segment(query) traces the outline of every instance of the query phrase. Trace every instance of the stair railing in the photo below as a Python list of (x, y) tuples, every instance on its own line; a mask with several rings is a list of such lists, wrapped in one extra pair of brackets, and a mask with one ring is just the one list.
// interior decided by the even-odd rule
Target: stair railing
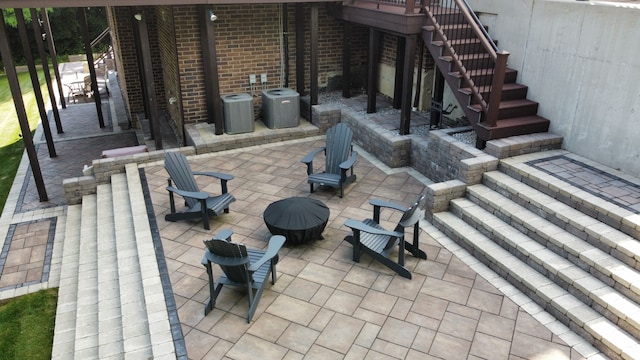
[[(110, 29), (111, 28), (107, 27), (90, 43), (92, 48), (101, 43), (107, 36), (110, 40)], [(94, 61), (94, 67), (98, 66), (108, 55), (112, 53), (113, 49), (110, 43), (107, 50), (101, 53), (96, 56), (94, 55), (95, 60)]]
[[(483, 114), (481, 121), (490, 127), (496, 126), (500, 101), (502, 94), (502, 86), (504, 82), (507, 60), (509, 53), (505, 51), (500, 51), (468, 4), (465, 0), (427, 0), (423, 6), (425, 14), (429, 17), (434, 25), (435, 29), (443, 40), (443, 45), (451, 55), (452, 61), (459, 70), (465, 84), (470, 88), (473, 101), (480, 106)], [(459, 40), (469, 38), (463, 33), (471, 30), (484, 50), (484, 54), (470, 48), (475, 44)], [(485, 77), (490, 79), (490, 86), (488, 91), (481, 91), (472, 79), (472, 75)], [(473, 75), (467, 69), (476, 69)]]

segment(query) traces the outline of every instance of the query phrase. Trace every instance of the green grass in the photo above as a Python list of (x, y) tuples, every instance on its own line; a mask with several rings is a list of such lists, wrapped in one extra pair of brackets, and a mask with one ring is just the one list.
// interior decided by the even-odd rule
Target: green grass
[(52, 350), (57, 298), (57, 288), (44, 290), (9, 300), (0, 301), (0, 360), (27, 359), (33, 360), (50, 359)]
[[(57, 289), (49, 289), (17, 298), (0, 301), (0, 360), (27, 359), (51, 359), (57, 299)], [(24, 151), (24, 143), (20, 137), (21, 131), (8, 81), (5, 75), (0, 75), (0, 165), (0, 214), (3, 209)], [(40, 116), (29, 73), (18, 73), (25, 108), (32, 135), (40, 120)], [(48, 101), (48, 94), (43, 75), (39, 70), (39, 79), (44, 100)]]
[[(23, 153), (24, 145), (20, 136), (21, 132), (13, 100), (8, 81), (5, 75), (0, 75), (0, 162), (2, 165), (0, 168), (0, 213), (3, 208), (10, 190)], [(18, 73), (18, 75), (24, 103), (31, 130), (35, 130), (40, 120), (39, 110), (35, 98), (29, 73)], [(38, 71), (39, 78), (44, 99), (48, 101), (48, 94), (46, 85), (44, 85), (44, 77), (41, 71)]]

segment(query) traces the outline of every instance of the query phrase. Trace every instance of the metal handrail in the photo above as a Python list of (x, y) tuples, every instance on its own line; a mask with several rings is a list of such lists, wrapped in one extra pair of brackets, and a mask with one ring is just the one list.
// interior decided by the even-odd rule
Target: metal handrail
[(101, 41), (108, 35), (110, 35), (110, 28), (108, 27), (102, 31), (92, 42), (91, 40), (91, 47), (93, 47), (99, 43)]
[[(486, 30), (486, 29), (481, 23), (475, 12), (471, 11), (470, 12), (475, 23), (478, 25), (486, 39), (488, 39), (492, 47), (496, 52), (499, 51), (497, 46), (492, 38)], [(468, 9), (471, 10), (471, 8), (469, 4), (468, 4), (466, 0), (463, 0), (463, 1)]]

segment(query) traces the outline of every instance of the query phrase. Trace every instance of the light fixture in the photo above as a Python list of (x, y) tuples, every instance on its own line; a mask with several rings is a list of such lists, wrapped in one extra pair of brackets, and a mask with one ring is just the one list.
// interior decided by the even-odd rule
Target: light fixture
[(211, 22), (212, 22), (216, 21), (218, 17), (214, 14), (213, 10), (210, 10), (209, 13), (209, 18)]
[(142, 14), (140, 13), (136, 13), (134, 16), (134, 17), (137, 21), (141, 21), (142, 19)]

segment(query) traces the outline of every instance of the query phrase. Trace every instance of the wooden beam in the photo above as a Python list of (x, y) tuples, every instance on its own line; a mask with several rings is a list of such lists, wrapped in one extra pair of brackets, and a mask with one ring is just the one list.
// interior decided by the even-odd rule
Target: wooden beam
[(343, 92), (343, 98), (351, 98), (351, 42), (352, 28), (350, 23), (343, 21), (343, 62), (342, 66), (343, 70), (342, 80)]
[(57, 157), (56, 153), (46, 108), (41, 90), (38, 76), (34, 60), (32, 54), (25, 21), (22, 8), (15, 8), (14, 11), (16, 17), (18, 30), (21, 41), (23, 51), (29, 71), (33, 90), (40, 115), (42, 125), (50, 157)]
[[(179, 4), (197, 5), (198, 4), (230, 5), (245, 4), (269, 4), (292, 3), (327, 2), (333, 2), (336, 0), (190, 0), (186, 1), (166, 0), (54, 0), (54, 3), (46, 3), (56, 8), (98, 7), (142, 6), (154, 6), (165, 5), (169, 6)], [(43, 0), (2, 0), (0, 6), (2, 8), (25, 7), (23, 8), (36, 7), (41, 7), (43, 4)]]
[(416, 52), (416, 42), (417, 34), (407, 35), (406, 41), (403, 69), (403, 86), (401, 111), (400, 128), (400, 135), (406, 135), (410, 133), (410, 120), (412, 109), (411, 102), (412, 96), (413, 80)]
[(223, 119), (222, 106), (220, 98), (220, 92), (218, 83), (219, 77), (217, 62), (216, 42), (214, 22), (211, 18), (210, 13), (212, 10), (210, 6), (206, 5), (198, 5), (199, 20), (202, 35), (201, 37), (202, 57), (203, 63), (207, 110), (209, 123), (214, 123), (215, 133), (217, 135), (223, 134)]
[(379, 32), (374, 28), (369, 28), (369, 39), (368, 60), (367, 83), (367, 113), (375, 113), (376, 111), (377, 80), (377, 58), (379, 43)]
[(396, 51), (395, 74), (394, 87), (393, 104), (393, 108), (397, 109), (401, 109), (401, 104), (403, 88), (404, 61), (406, 43), (406, 39), (402, 36), (396, 36)]
[(430, 111), (430, 128), (434, 129), (439, 127), (441, 122), (443, 106), (443, 100), (445, 85), (445, 80), (443, 75), (437, 65), (434, 68), (434, 85), (433, 85), (431, 102)]
[(423, 40), (419, 38), (417, 40), (419, 48), (418, 57), (418, 71), (416, 79), (416, 94), (415, 92), (413, 107), (417, 109), (419, 105), (420, 96), (422, 88), (422, 76), (424, 57), (424, 45)]
[(6, 74), (20, 126), (25, 147), (31, 166), (36, 186), (39, 196), (40, 202), (48, 201), (48, 198), (37, 155), (28, 121), (17, 74), (15, 68), (13, 57), (7, 36), (4, 18), (4, 16), (0, 16), (0, 53), (6, 72)]
[(306, 94), (304, 76), (305, 72), (304, 51), (305, 38), (304, 31), (304, 11), (303, 4), (295, 3), (295, 20), (296, 42), (296, 88), (301, 97)]
[(146, 96), (145, 102), (149, 110), (149, 119), (151, 130), (151, 135), (154, 140), (156, 150), (163, 149), (161, 132), (161, 128), (158, 115), (156, 93), (152, 65), (148, 30), (145, 11), (140, 10), (140, 19), (134, 18), (134, 26), (139, 40), (138, 45), (139, 57), (142, 63), (143, 81), (144, 92)]
[(88, 27), (86, 13), (86, 7), (77, 8), (77, 15), (81, 30), (88, 67), (90, 73), (91, 87), (98, 117), (100, 129), (105, 127), (104, 118), (101, 105), (102, 105), (94, 64), (93, 53), (91, 45), (91, 40), (88, 33)]
[(54, 75), (57, 81), (58, 92), (60, 95), (60, 102), (63, 109), (67, 108), (66, 107), (66, 103), (63, 90), (60, 72), (59, 71), (59, 65), (57, 59), (57, 54), (55, 46), (54, 38), (52, 33), (50, 24), (48, 14), (45, 8), (41, 8), (41, 17), (43, 22), (43, 26), (45, 33), (48, 48), (50, 56), (51, 56), (52, 66), (54, 70)]
[(56, 97), (53, 89), (51, 76), (49, 70), (47, 56), (43, 46), (41, 29), (38, 20), (38, 12), (32, 7), (30, 11), (34, 36), (41, 61), (42, 67), (46, 82), (52, 109), (56, 125), (57, 131), (59, 134), (63, 133), (63, 130), (58, 110)]
[(311, 5), (310, 28), (310, 110), (309, 118), (311, 121), (312, 110), (311, 112), (311, 107), (318, 104), (318, 59), (317, 61), (318, 53), (318, 4), (314, 3)]

